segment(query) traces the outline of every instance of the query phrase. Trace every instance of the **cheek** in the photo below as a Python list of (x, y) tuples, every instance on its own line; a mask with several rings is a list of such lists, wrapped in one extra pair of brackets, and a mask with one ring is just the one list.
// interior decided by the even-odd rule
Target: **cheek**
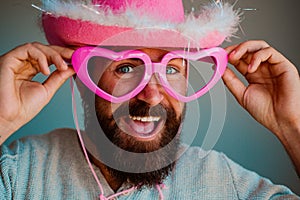
[(137, 86), (139, 82), (137, 83), (131, 79), (130, 81), (125, 81), (112, 75), (108, 72), (109, 73), (104, 73), (101, 78), (98, 82), (98, 87), (107, 93), (113, 96), (118, 97), (125, 95), (131, 92)]
[(182, 81), (180, 81), (173, 83), (172, 84), (173, 89), (178, 93), (184, 96), (186, 95), (187, 89), (186, 80)]
[(186, 104), (182, 102), (178, 102), (176, 105), (176, 109), (175, 110), (177, 118), (180, 116), (182, 116), (185, 105)]
[(180, 75), (173, 78), (174, 77), (168, 79), (168, 82), (171, 88), (179, 94), (185, 96), (187, 91), (187, 81), (185, 77), (181, 75)]
[(166, 96), (165, 98), (166, 102), (169, 102), (164, 104), (166, 104), (170, 107), (168, 108), (172, 108), (175, 112), (177, 119), (179, 119), (179, 118), (183, 113), (185, 105), (185, 103), (177, 100), (177, 99), (172, 98), (174, 97)]
[(115, 104), (105, 100), (99, 97), (96, 97), (96, 101), (95, 104), (97, 112), (101, 112), (98, 114), (104, 115), (110, 117), (111, 117), (116, 110), (122, 105), (120, 104)]
[(112, 114), (113, 113), (121, 106), (121, 104), (117, 104), (109, 103), (109, 105), (108, 105)]
[(110, 77), (105, 74), (107, 73), (104, 73), (101, 77), (99, 81), (98, 82), (98, 87), (104, 91), (110, 94), (111, 94), (111, 91), (115, 84), (114, 81), (113, 81), (109, 78)]

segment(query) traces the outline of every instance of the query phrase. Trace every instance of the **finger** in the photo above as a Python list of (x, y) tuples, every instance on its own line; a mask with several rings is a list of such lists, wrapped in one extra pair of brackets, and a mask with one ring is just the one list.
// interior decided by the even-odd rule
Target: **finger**
[(52, 73), (43, 84), (47, 91), (49, 101), (51, 99), (56, 92), (62, 85), (65, 81), (73, 75), (75, 74), (75, 71), (71, 68), (70, 67), (66, 70), (62, 71), (57, 70)]
[(23, 69), (21, 68), (25, 66), (24, 65), (20, 63), (25, 62), (29, 62), (34, 70), (35, 70), (34, 75), (38, 73), (39, 72), (41, 72), (46, 75), (50, 74), (50, 71), (48, 67), (48, 63), (47, 58), (43, 52), (39, 49), (35, 47), (30, 43), (17, 47), (3, 56), (1, 59), (2, 66), (10, 68), (12, 71), (17, 72)]
[(235, 63), (229, 62), (229, 63), (233, 65), (237, 70), (237, 71), (243, 75), (244, 76), (246, 76), (248, 72), (248, 68), (249, 64), (248, 62), (243, 60), (238, 60), (240, 61)]
[(235, 45), (229, 46), (224, 48), (227, 53), (229, 54), (239, 45), (237, 44)]
[(232, 49), (235, 46), (231, 47), (231, 53), (228, 55), (228, 59), (229, 63), (230, 63), (235, 66), (235, 67), (239, 72), (245, 76), (248, 72), (249, 65), (252, 59), (253, 54), (257, 51), (261, 50), (261, 49), (269, 47), (269, 45), (264, 41), (247, 41), (236, 46), (236, 44), (234, 49)]
[(60, 54), (63, 58), (67, 60), (71, 60), (71, 58), (75, 50), (73, 49), (69, 49), (71, 48), (57, 46), (51, 45), (50, 47), (52, 48)]
[(242, 82), (234, 73), (231, 69), (227, 68), (226, 68), (225, 72), (222, 78), (224, 82), (227, 87), (237, 100), (239, 104), (243, 106), (243, 99), (244, 93), (246, 89), (246, 87)]
[(33, 45), (42, 51), (46, 56), (48, 60), (49, 65), (54, 64), (58, 70), (67, 70), (68, 68), (68, 67), (63, 58), (63, 56), (68, 56), (68, 54), (63, 52), (66, 51), (66, 48), (60, 47), (47, 46), (39, 43), (33, 43)]
[(252, 58), (251, 62), (248, 67), (248, 72), (251, 73), (255, 72), (263, 62), (267, 62), (273, 65), (279, 64), (280, 63), (289, 61), (284, 57), (284, 56), (273, 48), (272, 47), (268, 47), (257, 52), (252, 56)]
[(232, 61), (236, 60), (237, 61), (239, 60), (248, 53), (253, 53), (262, 49), (269, 47), (269, 43), (268, 45), (265, 41), (249, 41), (242, 43), (235, 48), (230, 54), (230, 57)]
[(251, 60), (252, 54), (247, 54), (247, 57), (245, 57), (239, 60), (232, 59), (232, 54), (229, 54), (228, 58), (228, 62), (234, 66), (237, 70), (240, 73), (245, 76), (248, 72), (248, 67)]

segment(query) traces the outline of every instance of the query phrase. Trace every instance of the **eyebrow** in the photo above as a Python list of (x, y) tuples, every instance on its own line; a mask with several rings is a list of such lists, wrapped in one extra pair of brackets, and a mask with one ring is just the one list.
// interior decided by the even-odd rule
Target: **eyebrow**
[(124, 61), (126, 62), (127, 61), (141, 62), (143, 63), (143, 60), (142, 60), (138, 58), (125, 58), (127, 59), (116, 60), (118, 61), (113, 61), (110, 63), (116, 63)]
[(143, 63), (144, 62), (140, 59), (136, 58), (126, 58), (128, 59), (124, 59), (117, 61), (113, 61), (113, 60), (108, 62), (106, 66), (109, 67), (115, 66), (113, 67), (115, 67), (119, 65), (120, 64), (122, 64), (122, 62), (127, 61), (139, 62)]
[(129, 59), (124, 59), (127, 60), (139, 61), (143, 61), (141, 59), (137, 58), (127, 58)]

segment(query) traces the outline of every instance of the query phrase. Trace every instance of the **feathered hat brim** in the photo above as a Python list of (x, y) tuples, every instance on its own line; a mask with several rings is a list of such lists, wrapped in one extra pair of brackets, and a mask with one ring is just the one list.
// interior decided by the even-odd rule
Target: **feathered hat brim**
[(111, 46), (136, 46), (159, 47), (187, 47), (208, 48), (218, 46), (226, 39), (232, 36), (237, 30), (237, 26), (240, 20), (238, 12), (234, 11), (232, 6), (228, 4), (204, 6), (197, 16), (192, 13), (186, 16), (183, 22), (178, 23), (166, 22), (162, 22), (156, 19), (153, 19), (146, 14), (142, 18), (139, 12), (135, 14), (133, 7), (129, 7), (122, 13), (109, 12), (107, 8), (102, 11), (93, 9), (91, 5), (73, 4), (69, 5), (65, 3), (58, 5), (52, 1), (52, 4), (45, 4), (44, 8), (47, 12), (43, 13), (42, 19), (42, 23), (46, 37), (49, 43), (62, 46), (102, 45)]

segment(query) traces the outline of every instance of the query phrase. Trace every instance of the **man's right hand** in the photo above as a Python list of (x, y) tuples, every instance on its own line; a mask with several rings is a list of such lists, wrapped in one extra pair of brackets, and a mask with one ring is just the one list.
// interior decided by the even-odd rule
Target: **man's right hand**
[[(48, 46), (38, 43), (30, 43), (18, 47), (5, 54), (0, 57), (0, 145), (13, 133), (36, 116), (51, 99), (60, 86), (70, 77), (74, 74), (74, 70), (70, 67), (69, 68), (63, 60), (70, 60), (74, 50), (57, 46)], [(41, 83), (32, 80), (38, 73), (42, 73), (48, 77), (45, 82)], [(49, 66), (53, 64), (56, 66), (57, 70), (50, 74)]]

